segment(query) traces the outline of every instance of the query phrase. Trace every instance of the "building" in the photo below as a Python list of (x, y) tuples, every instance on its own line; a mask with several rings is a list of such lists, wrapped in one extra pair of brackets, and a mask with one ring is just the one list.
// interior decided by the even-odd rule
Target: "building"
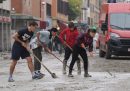
[(29, 21), (37, 21), (41, 28), (51, 28), (53, 26), (57, 26), (57, 20), (60, 20), (66, 22), (68, 21), (67, 6), (68, 8), (68, 0), (0, 0), (0, 32), (1, 30), (0, 35), (0, 51), (5, 50), (11, 50), (11, 43), (13, 43), (13, 40), (9, 40), (12, 39), (11, 36), (14, 32), (27, 25)]
[(41, 0), (11, 0), (11, 8), (12, 14), (11, 12), (12, 24), (12, 28), (13, 30), (17, 30), (22, 27), (25, 27), (28, 23), (28, 22), (33, 20), (34, 21), (38, 21), (38, 22), (42, 20), (41, 17), (41, 10), (40, 12), (41, 8)]
[(130, 0), (126, 0), (124, 1), (129, 3), (130, 1)]
[(88, 23), (88, 19), (90, 16), (90, 9), (88, 3), (90, 2), (88, 0), (84, 0), (82, 1), (83, 3), (81, 8), (82, 12), (81, 16), (82, 14), (81, 19), (81, 20), (86, 23)]
[(68, 20), (68, 15), (67, 10), (68, 4), (68, 0), (11, 0), (11, 7), (13, 12), (12, 13), (12, 20), (13, 24), (12, 29), (16, 30), (20, 27), (25, 27), (23, 26), (27, 25), (27, 21), (34, 20), (38, 21), (41, 28), (51, 28), (53, 26), (57, 26), (57, 25), (56, 21), (59, 20), (63, 20), (61, 21), (67, 22)]
[(57, 25), (57, 20), (62, 20), (60, 21), (67, 22), (68, 20), (68, 15), (67, 11), (68, 7), (67, 9), (68, 5), (68, 0), (42, 0), (41, 4), (42, 2), (42, 9), (41, 10), (45, 12), (42, 12), (42, 14), (44, 21), (42, 21), (41, 26), (45, 28), (45, 27), (49, 28), (58, 26)]
[(54, 0), (41, 0), (41, 16), (43, 20), (40, 25), (41, 25), (42, 28), (51, 28), (52, 26), (52, 12), (51, 14), (52, 8), (52, 1)]
[(10, 11), (11, 5), (10, 4), (11, 0), (1, 0), (0, 3), (0, 51), (9, 51), (11, 48), (11, 40), (10, 42), (11, 34), (10, 36), (11, 32), (11, 24)]
[(99, 19), (100, 7), (100, 0), (83, 0), (83, 4), (81, 10), (82, 8), (82, 20), (87, 22), (89, 24), (87, 25), (94, 26), (98, 26)]
[(89, 21), (91, 26), (98, 26), (99, 20), (99, 15), (100, 11), (99, 0), (90, 0), (90, 6), (89, 4), (90, 8), (90, 17)]
[(107, 2), (126, 2), (130, 0), (102, 0), (100, 1)]
[(68, 22), (68, 11), (67, 13), (68, 5), (68, 0), (52, 0), (52, 16), (53, 22), (53, 26), (56, 26), (58, 24), (56, 23), (57, 21), (58, 20), (65, 22)]

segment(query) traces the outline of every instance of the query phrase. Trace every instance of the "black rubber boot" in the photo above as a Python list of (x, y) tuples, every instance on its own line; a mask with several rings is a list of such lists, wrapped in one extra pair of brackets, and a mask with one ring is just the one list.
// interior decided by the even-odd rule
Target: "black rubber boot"
[(67, 60), (64, 60), (63, 63), (63, 74), (66, 74), (66, 70)]
[(77, 60), (77, 67), (78, 69), (77, 74), (80, 75), (81, 75), (81, 65), (80, 60)]

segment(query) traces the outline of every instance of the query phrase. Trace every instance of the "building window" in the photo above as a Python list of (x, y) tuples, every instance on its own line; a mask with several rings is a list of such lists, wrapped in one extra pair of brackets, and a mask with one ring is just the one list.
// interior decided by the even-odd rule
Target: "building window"
[(58, 9), (57, 7), (58, 10), (57, 10), (60, 14), (61, 12), (61, 3), (62, 5), (61, 0), (57, 0), (57, 5)]
[(67, 13), (68, 7), (68, 2), (63, 1), (61, 0), (57, 0), (57, 6), (58, 8), (57, 9), (58, 13), (65, 14), (63, 15), (68, 15), (68, 11)]
[(90, 4), (90, 0), (88, 0), (87, 5), (89, 8)]
[(63, 10), (64, 10), (63, 14), (68, 15), (68, 2), (64, 2), (64, 6)]
[(46, 8), (46, 12), (48, 16), (51, 16), (51, 5), (47, 3)]
[(29, 0), (29, 6), (31, 6), (31, 1)]

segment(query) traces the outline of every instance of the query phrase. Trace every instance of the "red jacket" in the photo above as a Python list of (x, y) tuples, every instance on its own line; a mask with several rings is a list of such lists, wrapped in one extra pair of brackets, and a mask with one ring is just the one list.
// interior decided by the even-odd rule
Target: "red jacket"
[(76, 40), (79, 34), (78, 30), (76, 29), (73, 31), (72, 31), (68, 28), (64, 30), (60, 33), (60, 35), (59, 36), (62, 43), (64, 43), (64, 41), (71, 47), (73, 47), (76, 42)]

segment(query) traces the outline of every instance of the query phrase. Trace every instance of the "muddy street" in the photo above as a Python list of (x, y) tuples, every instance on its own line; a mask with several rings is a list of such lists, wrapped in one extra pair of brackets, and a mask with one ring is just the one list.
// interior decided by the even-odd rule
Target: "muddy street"
[[(8, 82), (9, 66), (11, 61), (8, 59), (3, 59), (1, 56), (0, 67), (0, 91), (118, 91), (129, 91), (130, 89), (129, 85), (130, 85), (129, 81), (128, 81), (130, 78), (130, 58), (120, 58), (114, 57), (113, 59), (109, 60), (107, 60), (103, 58), (99, 58), (97, 53), (94, 58), (89, 57), (89, 71), (92, 76), (91, 78), (84, 78), (83, 64), (82, 67), (82, 74), (78, 76), (76, 71), (73, 72), (74, 77), (72, 78), (68, 77), (67, 75), (63, 75), (62, 72), (62, 66), (61, 62), (56, 59), (52, 56), (48, 54), (43, 53), (43, 63), (53, 72), (59, 77), (55, 79), (54, 80), (51, 76), (44, 68), (42, 68), (42, 72), (46, 75), (45, 76), (43, 79), (37, 80), (33, 80), (31, 79), (31, 75), (27, 67), (26, 61), (25, 60), (21, 60), (19, 61), (17, 66), (16, 67), (14, 75), (15, 82), (11, 83)], [(63, 55), (59, 55), (58, 53), (54, 53), (61, 59), (63, 59)], [(76, 64), (74, 68), (77, 70)]]

